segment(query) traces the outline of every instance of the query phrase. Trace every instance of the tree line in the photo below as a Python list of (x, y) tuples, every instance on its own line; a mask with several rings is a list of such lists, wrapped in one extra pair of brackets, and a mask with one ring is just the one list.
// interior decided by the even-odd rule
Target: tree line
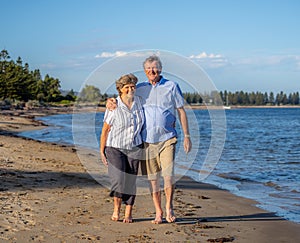
[(221, 92), (214, 91), (209, 94), (189, 93), (183, 93), (185, 99), (188, 104), (203, 104), (201, 103), (216, 105), (226, 105), (255, 106), (270, 105), (268, 106), (279, 105), (300, 105), (300, 99), (299, 92), (295, 92), (287, 94), (282, 91), (276, 94), (273, 92), (267, 93), (269, 92), (246, 92), (242, 91), (230, 92), (231, 91), (219, 91)]
[(9, 55), (8, 51), (4, 49), (0, 54), (0, 100), (5, 100), (22, 101), (26, 102), (30, 100), (36, 100), (42, 102), (53, 102), (62, 100), (67, 99), (74, 100), (73, 91), (69, 91), (71, 92), (65, 96), (62, 96), (60, 89), (60, 83), (59, 79), (52, 77), (47, 74), (43, 79), (39, 69), (31, 70), (30, 71), (28, 63), (23, 64), (21, 57), (18, 57), (16, 61), (12, 60)]

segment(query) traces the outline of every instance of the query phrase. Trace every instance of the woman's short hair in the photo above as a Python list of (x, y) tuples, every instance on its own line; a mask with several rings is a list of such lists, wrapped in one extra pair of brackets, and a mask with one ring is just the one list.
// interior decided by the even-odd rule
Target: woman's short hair
[(121, 90), (125, 85), (132, 84), (136, 85), (137, 81), (138, 83), (138, 78), (134, 75), (130, 73), (131, 74), (127, 74), (120, 77), (116, 82), (116, 88), (119, 94), (120, 96), (121, 94)]

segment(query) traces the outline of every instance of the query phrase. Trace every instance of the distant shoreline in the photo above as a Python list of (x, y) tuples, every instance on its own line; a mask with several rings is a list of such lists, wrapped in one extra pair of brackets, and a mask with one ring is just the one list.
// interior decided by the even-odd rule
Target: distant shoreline
[[(275, 106), (262, 105), (260, 106), (254, 106), (244, 105), (246, 106), (238, 105), (233, 105), (228, 107), (230, 107), (230, 109), (240, 109), (257, 108), (268, 108), (272, 109), (281, 108), (300, 108), (300, 105), (293, 105)], [(206, 110), (213, 109), (224, 109), (224, 110), (226, 109), (222, 107), (224, 106), (204, 105), (186, 105), (186, 108), (191, 109), (196, 109), (203, 110), (208, 109)]]
[[(106, 108), (105, 106), (87, 105), (83, 105), (79, 106), (71, 106), (63, 107), (55, 106), (43, 107), (28, 109), (0, 109), (2, 115), (18, 116), (35, 119), (33, 118), (37, 117), (46, 116), (58, 114), (83, 113), (81, 112), (105, 112)], [(273, 106), (268, 106), (264, 105), (260, 106), (252, 106), (246, 105), (248, 106), (233, 105), (235, 106), (228, 106), (232, 109), (244, 109), (255, 108), (260, 109), (264, 108), (275, 109), (296, 108), (300, 108), (300, 105), (295, 105)], [(195, 105), (185, 105), (185, 109), (201, 110), (226, 109), (222, 106), (206, 105)]]

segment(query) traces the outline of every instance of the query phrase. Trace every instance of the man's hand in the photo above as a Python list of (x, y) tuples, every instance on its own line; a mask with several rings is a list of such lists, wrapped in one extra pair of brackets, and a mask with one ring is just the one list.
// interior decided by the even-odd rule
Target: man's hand
[(106, 104), (106, 108), (111, 111), (117, 108), (117, 102), (115, 98), (108, 98)]
[(184, 151), (187, 153), (189, 153), (192, 148), (192, 144), (190, 138), (191, 137), (186, 137), (185, 136), (183, 145), (184, 147)]

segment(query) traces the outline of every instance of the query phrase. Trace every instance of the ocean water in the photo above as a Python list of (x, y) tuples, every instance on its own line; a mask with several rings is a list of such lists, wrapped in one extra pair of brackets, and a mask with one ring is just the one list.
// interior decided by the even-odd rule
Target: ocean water
[[(182, 155), (179, 148), (176, 163), (176, 173), (182, 173), (196, 180), (213, 184), (221, 188), (226, 189), (237, 195), (256, 200), (257, 206), (272, 212), (289, 220), (300, 223), (300, 108), (285, 108), (279, 109), (263, 108), (255, 109), (234, 109), (225, 111), (225, 127), (216, 132), (212, 125), (212, 118), (209, 112), (204, 110), (189, 110), (188, 113), (193, 145), (192, 155)], [(38, 140), (64, 144), (73, 144), (99, 150), (99, 137), (102, 126), (103, 113), (87, 113), (85, 114), (63, 114), (37, 118), (50, 125), (46, 129), (22, 132), (18, 135)], [(220, 157), (216, 155), (216, 162), (210, 172), (203, 181), (200, 176), (203, 165), (212, 146), (218, 146), (217, 151), (221, 150)], [(178, 123), (177, 127), (179, 135), (177, 147), (182, 147), (180, 126)], [(225, 132), (226, 138), (222, 137)]]

